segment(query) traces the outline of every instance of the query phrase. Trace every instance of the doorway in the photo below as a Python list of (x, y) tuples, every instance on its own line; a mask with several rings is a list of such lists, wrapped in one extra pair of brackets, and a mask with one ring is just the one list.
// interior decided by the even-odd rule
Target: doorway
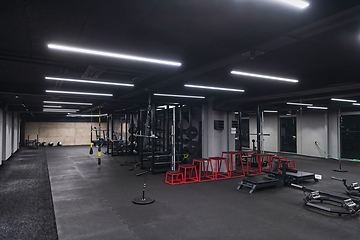
[(296, 143), (296, 117), (281, 117), (280, 120), (280, 151), (285, 152), (292, 152), (296, 153), (297, 152)]

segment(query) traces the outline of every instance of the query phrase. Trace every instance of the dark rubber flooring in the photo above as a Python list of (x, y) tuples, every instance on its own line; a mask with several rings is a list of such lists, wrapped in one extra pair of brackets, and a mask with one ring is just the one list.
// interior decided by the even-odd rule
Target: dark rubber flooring
[(58, 239), (53, 206), (45, 149), (31, 150), (21, 149), (14, 155), (0, 166), (0, 239), (42, 239), (47, 240)]
[[(236, 189), (241, 178), (199, 183), (192, 183), (172, 186), (164, 183), (165, 174), (136, 176), (140, 169), (129, 171), (131, 167), (122, 165), (139, 159), (133, 156), (122, 156), (112, 157), (103, 154), (102, 165), (97, 165), (97, 154), (89, 155), (89, 147), (47, 147), (46, 149), (55, 215), (59, 239), (183, 239), (289, 239), (317, 239), (321, 240), (360, 239), (360, 214), (339, 216), (310, 209), (303, 204), (304, 195), (301, 190), (291, 187), (261, 189), (250, 195), (248, 188)], [(349, 182), (360, 181), (360, 163), (343, 163), (342, 168), (350, 171), (346, 173), (335, 172), (331, 170), (338, 167), (338, 162), (331, 160), (303, 157), (289, 155), (289, 160), (295, 160), (299, 170), (321, 174), (323, 179), (318, 182), (308, 181), (303, 184), (310, 188), (342, 195), (345, 189), (340, 181), (331, 180), (331, 176), (347, 178)], [(133, 198), (141, 196), (145, 176), (147, 185), (146, 195), (155, 199), (155, 203), (148, 205), (137, 205), (132, 203)]]

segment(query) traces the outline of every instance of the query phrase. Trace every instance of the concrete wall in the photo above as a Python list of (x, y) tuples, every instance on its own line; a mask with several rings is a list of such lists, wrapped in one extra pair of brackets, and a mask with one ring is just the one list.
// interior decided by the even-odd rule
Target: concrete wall
[(270, 136), (264, 136), (263, 139), (263, 149), (264, 151), (277, 152), (280, 150), (280, 131), (279, 127), (280, 123), (279, 124), (280, 119), (278, 114), (276, 113), (264, 113), (263, 132), (265, 134), (270, 134)]
[[(39, 142), (45, 142), (49, 143), (51, 140), (55, 144), (62, 141), (63, 145), (90, 145), (91, 123), (87, 123), (81, 122), (78, 123), (74, 122), (26, 122), (25, 125), (25, 138), (27, 139), (29, 134), (29, 139), (36, 139), (37, 134), (39, 137)], [(106, 131), (107, 123), (101, 123), (101, 129)], [(93, 130), (93, 139), (96, 139), (95, 132)], [(94, 124), (93, 122), (93, 127), (98, 127), (98, 123)]]

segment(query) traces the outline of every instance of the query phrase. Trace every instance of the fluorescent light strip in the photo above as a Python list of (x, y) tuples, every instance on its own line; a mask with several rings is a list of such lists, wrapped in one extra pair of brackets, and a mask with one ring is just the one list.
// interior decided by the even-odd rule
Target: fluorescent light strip
[(360, 103), (352, 103), (352, 105), (359, 106), (360, 106)]
[(325, 107), (321, 107), (311, 106), (307, 106), (307, 108), (314, 109), (321, 109), (326, 110), (329, 108)]
[(331, 98), (332, 101), (336, 101), (349, 102), (355, 103), (358, 101), (354, 100), (342, 99), (335, 98)]
[[(69, 114), (65, 116), (68, 117), (91, 117), (95, 118), (100, 116), (97, 114), (98, 115), (94, 114), (92, 115), (78, 114)], [(109, 115), (107, 114), (101, 114), (100, 117), (103, 117)]]
[(188, 87), (196, 88), (207, 89), (218, 90), (227, 91), (242, 92), (244, 92), (244, 90), (240, 89), (234, 89), (226, 88), (214, 87), (206, 86), (196, 85), (186, 84), (183, 86)]
[(56, 105), (45, 105), (42, 107), (47, 108), (62, 108), (62, 106)]
[(313, 104), (298, 103), (288, 102), (285, 104), (292, 105), (307, 106), (313, 106)]
[(277, 113), (279, 111), (271, 110), (265, 110), (262, 112), (267, 113)]
[(268, 79), (282, 81), (293, 82), (297, 82), (299, 81), (295, 79), (291, 79), (276, 77), (272, 76), (262, 75), (250, 73), (235, 71), (231, 71), (232, 74), (234, 74), (248, 76), (253, 77), (264, 78)]
[(45, 79), (52, 80), (56, 80), (72, 82), (86, 83), (95, 84), (111, 85), (122, 86), (127, 86), (132, 87), (135, 85), (133, 84), (117, 83), (111, 82), (93, 81), (88, 80), (72, 79), (63, 78), (49, 77), (45, 77)]
[(90, 105), (90, 106), (94, 104), (90, 103), (86, 103), (74, 102), (66, 102), (50, 101), (43, 101), (44, 103), (51, 104), (62, 104), (77, 105)]
[(166, 94), (162, 94), (154, 93), (155, 96), (161, 96), (170, 97), (174, 97), (189, 98), (194, 98), (203, 99), (206, 97), (202, 96), (198, 96), (182, 95), (178, 95)]
[(78, 109), (53, 109), (45, 108), (44, 107), (43, 112), (75, 112), (80, 110)]
[[(164, 106), (158, 106), (155, 108), (166, 109), (167, 105), (162, 105)], [(169, 109), (172, 108), (177, 107), (173, 105), (169, 105)]]
[(162, 64), (177, 66), (181, 66), (181, 63), (177, 62), (167, 61), (155, 59), (141, 57), (112, 53), (108, 52), (98, 51), (87, 49), (73, 47), (60, 45), (50, 44), (48, 44), (48, 48), (68, 51), (81, 53), (97, 55), (111, 57), (124, 59), (131, 60), (148, 62)]
[(303, 1), (297, 0), (282, 0), (282, 1), (297, 7), (301, 8), (305, 8), (305, 7), (309, 6), (309, 3)]
[(67, 94), (71, 94), (86, 95), (103, 96), (113, 96), (113, 94), (96, 93), (83, 92), (79, 92), (63, 91), (47, 90), (45, 91), (48, 93), (54, 93)]

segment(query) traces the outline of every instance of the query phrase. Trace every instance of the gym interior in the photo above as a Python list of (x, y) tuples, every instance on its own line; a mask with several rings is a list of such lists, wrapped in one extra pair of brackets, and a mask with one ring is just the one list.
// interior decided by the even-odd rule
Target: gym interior
[(360, 147), (360, 6), (358, 1), (281, 0), (165, 1), (110, 1), (106, 2), (42, 1), (29, 2), (21, 0), (0, 3), (2, 42), (0, 52), (0, 239), (271, 239), (360, 239)]

